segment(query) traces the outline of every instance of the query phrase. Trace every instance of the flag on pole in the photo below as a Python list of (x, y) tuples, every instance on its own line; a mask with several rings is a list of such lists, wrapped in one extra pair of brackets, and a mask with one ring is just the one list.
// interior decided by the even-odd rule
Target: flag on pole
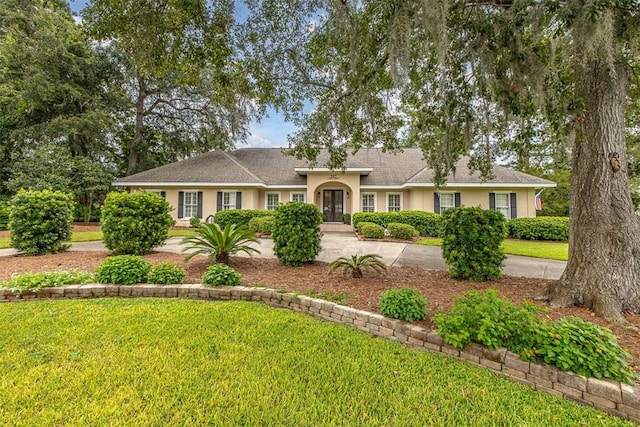
[(542, 201), (540, 195), (536, 195), (535, 200), (535, 207), (536, 211), (538, 211), (542, 210)]

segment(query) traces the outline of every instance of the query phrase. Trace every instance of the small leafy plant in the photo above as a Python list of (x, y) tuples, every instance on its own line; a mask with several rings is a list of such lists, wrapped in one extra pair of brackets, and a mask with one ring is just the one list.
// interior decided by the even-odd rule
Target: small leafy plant
[(232, 268), (225, 264), (219, 263), (208, 267), (203, 276), (202, 277), (202, 283), (207, 285), (218, 286), (224, 285), (231, 286), (237, 286), (241, 284), (241, 275)]
[(356, 254), (349, 258), (341, 257), (329, 264), (329, 275), (339, 269), (342, 271), (343, 276), (351, 275), (352, 278), (362, 278), (364, 271), (370, 269), (379, 272), (386, 271), (386, 265), (381, 260), (379, 255), (375, 254), (368, 254), (360, 256)]
[(382, 293), (379, 299), (379, 308), (381, 313), (388, 317), (403, 320), (408, 322), (412, 322), (424, 319), (428, 313), (428, 302), (418, 290), (411, 288), (400, 288), (398, 289), (391, 289)]
[(108, 283), (124, 285), (129, 285), (146, 282), (148, 273), (152, 265), (139, 256), (131, 255), (120, 255), (106, 258), (96, 270), (95, 275), (96, 280), (100, 283)]
[(155, 284), (163, 284), (168, 285), (181, 283), (186, 275), (186, 271), (181, 267), (173, 263), (168, 262), (164, 262), (152, 266), (147, 276), (147, 282)]
[(406, 240), (411, 240), (419, 235), (418, 231), (412, 225), (399, 223), (390, 223), (387, 225), (387, 229), (389, 232), (390, 237)]
[(47, 271), (35, 273), (26, 273), (17, 275), (6, 281), (0, 282), (0, 288), (11, 289), (20, 294), (27, 290), (36, 291), (48, 287), (56, 287), (77, 284), (84, 284), (93, 282), (94, 278), (92, 274), (87, 272), (74, 270), (70, 271)]
[(191, 236), (185, 237), (180, 244), (185, 246), (182, 251), (194, 250), (184, 259), (187, 261), (197, 255), (205, 255), (215, 259), (216, 263), (221, 263), (228, 264), (230, 255), (244, 252), (250, 255), (254, 253), (260, 253), (260, 251), (250, 246), (249, 243), (258, 243), (255, 233), (245, 225), (236, 226), (235, 224), (227, 224), (222, 230), (217, 223), (201, 223)]
[(362, 224), (359, 228), (360, 233), (366, 238), (371, 238), (380, 239), (385, 236), (385, 229), (381, 226), (377, 224), (369, 223), (365, 223), (367, 224)]
[(190, 227), (195, 228), (197, 228), (200, 224), (201, 223), (201, 219), (199, 217), (195, 216), (193, 217), (191, 217), (189, 221)]

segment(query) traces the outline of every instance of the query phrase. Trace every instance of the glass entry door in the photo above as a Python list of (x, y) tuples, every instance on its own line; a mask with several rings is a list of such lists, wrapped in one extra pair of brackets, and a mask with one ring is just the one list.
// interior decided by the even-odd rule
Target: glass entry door
[(325, 216), (325, 222), (340, 222), (344, 210), (343, 205), (343, 190), (323, 190), (323, 212)]

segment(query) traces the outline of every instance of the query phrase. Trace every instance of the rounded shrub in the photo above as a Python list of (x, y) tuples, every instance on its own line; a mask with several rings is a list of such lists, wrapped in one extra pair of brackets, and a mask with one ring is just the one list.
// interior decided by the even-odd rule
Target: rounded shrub
[(252, 218), (249, 222), (249, 228), (257, 233), (266, 234), (271, 234), (273, 225), (274, 217), (272, 216), (265, 216), (263, 217), (256, 217)]
[(396, 223), (390, 223), (387, 225), (387, 229), (389, 232), (390, 237), (406, 240), (411, 240), (419, 235), (418, 231), (412, 226), (408, 224)]
[(28, 255), (39, 255), (64, 251), (70, 246), (66, 243), (71, 237), (74, 204), (73, 195), (58, 191), (44, 190), (40, 191), (26, 190), (19, 190), (17, 194), (11, 199), (9, 213), (9, 227), (11, 234), (11, 246), (16, 249)]
[(195, 228), (199, 227), (200, 223), (201, 225), (201, 220), (199, 217), (195, 216), (193, 218), (192, 216), (189, 220), (190, 227)]
[(398, 223), (411, 225), (417, 230), (420, 236), (429, 236), (438, 237), (441, 233), (442, 217), (438, 214), (423, 211), (409, 210), (410, 211), (390, 212), (358, 212), (353, 214), (353, 224), (355, 228), (359, 230), (359, 226), (365, 222), (377, 224), (384, 227), (391, 223)]
[(534, 218), (515, 218), (508, 221), (509, 236), (516, 239), (539, 240), (568, 241), (569, 229), (569, 217), (536, 217)]
[(385, 237), (385, 232), (384, 228), (380, 225), (371, 223), (367, 223), (360, 226), (360, 233), (366, 238), (374, 238), (379, 239)]
[(391, 289), (384, 292), (380, 295), (379, 302), (379, 308), (381, 313), (385, 316), (410, 322), (422, 320), (428, 315), (428, 302), (418, 290), (411, 288), (400, 288), (398, 289)]
[(202, 277), (202, 283), (207, 285), (220, 286), (224, 285), (231, 286), (237, 286), (241, 284), (241, 275), (232, 268), (225, 264), (219, 263), (208, 267), (203, 276)]
[(105, 246), (116, 254), (129, 254), (140, 255), (151, 251), (154, 247), (162, 245), (168, 237), (168, 229), (174, 223), (169, 213), (171, 208), (168, 202), (158, 194), (150, 192), (122, 193), (113, 192), (108, 195), (102, 209), (101, 226)]
[(321, 237), (319, 225), (322, 221), (322, 215), (315, 205), (297, 202), (290, 202), (280, 206), (275, 211), (271, 237), (274, 243), (274, 252), (282, 265), (299, 266), (316, 258), (321, 249)]
[(494, 279), (501, 275), (502, 263), (505, 257), (502, 250), (501, 245), (505, 235), (506, 225), (506, 219), (500, 212), (482, 209), (477, 207), (464, 207), (447, 211), (444, 215), (442, 243), (443, 256), (449, 267), (449, 272), (452, 277), (474, 281), (482, 281)]
[(149, 271), (146, 281), (149, 283), (170, 285), (171, 284), (180, 284), (186, 275), (186, 271), (181, 267), (173, 263), (167, 262), (163, 262), (152, 266)]
[(243, 225), (249, 226), (249, 221), (255, 217), (274, 216), (274, 210), (261, 210), (239, 209), (231, 209), (217, 212), (214, 218), (214, 222), (218, 224), (221, 228), (225, 228), (228, 225), (234, 224), (238, 226)]
[(151, 268), (151, 264), (139, 256), (131, 255), (120, 255), (106, 258), (96, 270), (95, 274), (95, 278), (98, 283), (107, 283), (123, 285), (129, 285), (146, 282), (148, 274)]

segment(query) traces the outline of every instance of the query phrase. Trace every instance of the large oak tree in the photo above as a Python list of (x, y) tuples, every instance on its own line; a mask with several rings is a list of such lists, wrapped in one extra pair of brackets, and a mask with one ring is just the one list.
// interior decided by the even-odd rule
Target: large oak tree
[[(623, 321), (623, 311), (640, 311), (640, 227), (630, 195), (625, 137), (625, 107), (638, 53), (640, 10), (638, 1), (628, 0), (257, 0), (249, 2), (251, 13), (244, 31), (255, 77), (274, 102), (299, 121), (300, 131), (290, 138), (290, 153), (314, 160), (322, 147), (330, 150), (329, 166), (340, 167), (348, 150), (376, 144), (391, 151), (410, 145), (422, 147), (427, 162), (435, 169), (440, 183), (453, 168), (459, 155), (470, 152), (473, 165), (486, 175), (491, 175), (491, 163), (499, 156), (526, 157), (532, 142), (554, 151), (570, 143), (571, 163), (571, 215), (568, 265), (560, 280), (547, 290), (551, 305), (584, 305), (613, 321)], [(306, 113), (304, 99), (313, 99), (316, 108)]]

